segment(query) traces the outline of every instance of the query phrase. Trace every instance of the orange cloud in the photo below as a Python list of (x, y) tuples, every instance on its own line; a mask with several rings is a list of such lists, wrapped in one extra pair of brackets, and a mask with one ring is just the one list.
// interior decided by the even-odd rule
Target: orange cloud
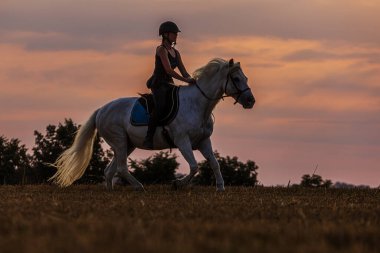
[[(333, 161), (333, 157), (325, 154), (324, 150), (328, 149), (333, 153), (347, 147), (345, 154), (338, 153), (340, 158), (360, 152), (364, 156), (366, 151), (374, 154), (378, 150), (368, 147), (380, 142), (380, 137), (377, 133), (380, 98), (376, 95), (380, 88), (379, 63), (376, 57), (380, 51), (378, 47), (353, 44), (310, 40), (287, 40), (269, 37), (245, 36), (210, 38), (206, 37), (202, 40), (190, 40), (185, 36), (179, 36), (178, 46), (189, 73), (215, 57), (230, 58), (240, 61), (258, 102), (253, 110), (244, 110), (239, 106), (233, 106), (233, 101), (229, 99), (220, 103), (215, 111), (216, 123), (214, 137), (214, 148), (219, 150), (222, 154), (237, 155), (242, 159), (254, 159), (264, 168), (276, 168), (285, 163), (288, 168), (295, 164), (300, 167), (316, 162), (324, 163), (329, 166), (344, 166)], [(0, 62), (0, 117), (1, 133), (26, 140), (31, 146), (33, 129), (42, 131), (47, 124), (55, 124), (67, 117), (72, 117), (77, 123), (82, 123), (92, 111), (109, 101), (119, 97), (134, 96), (139, 92), (146, 91), (145, 82), (153, 70), (155, 46), (161, 42), (157, 40), (125, 41), (111, 51), (97, 50), (35, 50), (15, 44), (0, 44), (0, 53), (5, 60)], [(38, 34), (14, 33), (13, 39), (38, 36)], [(292, 178), (300, 177), (300, 170), (294, 170)], [(318, 155), (314, 157), (307, 154), (315, 149)], [(62, 35), (52, 33), (43, 36), (53, 37)], [(372, 164), (374, 170), (376, 159), (371, 157)], [(355, 158), (356, 162), (365, 158)]]

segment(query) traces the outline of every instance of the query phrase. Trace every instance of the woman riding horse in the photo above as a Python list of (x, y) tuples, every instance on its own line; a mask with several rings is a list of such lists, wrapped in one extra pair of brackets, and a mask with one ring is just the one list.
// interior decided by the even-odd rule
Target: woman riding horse
[[(170, 137), (189, 165), (190, 173), (183, 178), (175, 180), (173, 184), (174, 188), (187, 186), (198, 171), (198, 164), (192, 150), (199, 150), (209, 163), (214, 173), (217, 191), (224, 191), (224, 183), (219, 164), (214, 154), (211, 140), (214, 124), (211, 114), (220, 100), (225, 97), (231, 97), (246, 109), (252, 108), (256, 101), (248, 84), (248, 79), (243, 72), (239, 63), (235, 63), (232, 59), (228, 61), (219, 58), (215, 58), (202, 67), (196, 70), (193, 75), (197, 80), (195, 84), (182, 87), (178, 92), (179, 109), (175, 118), (165, 127)], [(83, 175), (90, 162), (93, 151), (93, 145), (97, 132), (112, 149), (114, 156), (104, 172), (108, 190), (113, 188), (115, 176), (126, 179), (136, 190), (144, 190), (143, 185), (128, 171), (127, 160), (128, 156), (137, 148), (147, 149), (142, 145), (147, 128), (131, 124), (130, 120), (133, 108), (139, 97), (127, 97), (114, 100), (96, 109), (79, 130), (71, 147), (64, 151), (54, 164), (58, 170), (51, 179), (63, 187), (69, 186)], [(172, 147), (162, 135), (158, 134), (153, 137), (155, 142), (154, 149), (159, 150)]]
[[(158, 122), (158, 116), (165, 106), (165, 97), (170, 85), (174, 85), (174, 81), (173, 78), (186, 82), (190, 84), (195, 83), (195, 79), (191, 78), (186, 69), (182, 61), (179, 51), (174, 48), (177, 40), (177, 35), (180, 31), (177, 25), (174, 22), (168, 21), (161, 24), (159, 28), (159, 36), (162, 36), (162, 43), (156, 48), (155, 63), (155, 68), (152, 77), (147, 81), (147, 85), (151, 90), (154, 96), (155, 108), (150, 116), (147, 134), (144, 141), (143, 146), (148, 149), (153, 149), (153, 139)], [(181, 75), (173, 70), (178, 67)]]

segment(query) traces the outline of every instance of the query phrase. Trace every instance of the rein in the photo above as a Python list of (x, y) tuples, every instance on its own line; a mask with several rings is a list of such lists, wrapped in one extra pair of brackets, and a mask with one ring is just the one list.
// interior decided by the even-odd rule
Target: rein
[(237, 92), (227, 95), (223, 95), (219, 97), (215, 98), (211, 98), (202, 90), (198, 84), (198, 83), (195, 84), (196, 86), (204, 97), (209, 100), (212, 101), (216, 100), (220, 100), (220, 99), (224, 100), (225, 97), (233, 97), (234, 95), (238, 95), (237, 98), (234, 98), (235, 100), (234, 106), (237, 103), (241, 95), (245, 92), (251, 89), (248, 87), (243, 90), (240, 90), (236, 83), (234, 82), (233, 78), (231, 78), (231, 74), (235, 71), (229, 71), (227, 75), (226, 82), (224, 86), (224, 90), (223, 94), (227, 94), (227, 90), (228, 80), (229, 82), (230, 78)]

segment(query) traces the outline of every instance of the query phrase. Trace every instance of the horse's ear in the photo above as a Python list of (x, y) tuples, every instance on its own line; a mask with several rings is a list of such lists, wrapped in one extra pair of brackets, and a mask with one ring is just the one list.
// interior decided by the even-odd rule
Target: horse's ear
[(232, 57), (229, 61), (229, 67), (232, 67), (234, 65), (234, 61)]

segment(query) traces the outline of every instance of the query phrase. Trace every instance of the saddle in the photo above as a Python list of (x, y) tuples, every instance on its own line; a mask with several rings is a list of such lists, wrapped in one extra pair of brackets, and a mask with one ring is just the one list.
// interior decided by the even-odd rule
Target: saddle
[[(140, 98), (136, 101), (132, 109), (130, 120), (131, 124), (135, 126), (147, 126), (149, 122), (149, 118), (155, 106), (154, 100), (153, 98), (153, 94), (140, 94)], [(172, 85), (165, 96), (166, 103), (163, 111), (158, 112), (158, 126), (163, 126), (167, 125), (174, 119), (178, 112), (179, 104), (179, 100), (178, 96), (179, 90), (179, 86)]]

